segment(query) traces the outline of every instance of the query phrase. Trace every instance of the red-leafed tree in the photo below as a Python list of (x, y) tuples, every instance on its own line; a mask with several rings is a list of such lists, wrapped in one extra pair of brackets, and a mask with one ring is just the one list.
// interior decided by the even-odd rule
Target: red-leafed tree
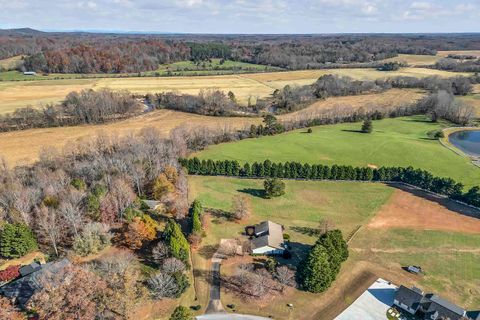
[(20, 265), (13, 265), (15, 266), (10, 266), (5, 269), (6, 270), (0, 271), (0, 282), (3, 282), (12, 280), (16, 278), (20, 275), (19, 268), (20, 270)]

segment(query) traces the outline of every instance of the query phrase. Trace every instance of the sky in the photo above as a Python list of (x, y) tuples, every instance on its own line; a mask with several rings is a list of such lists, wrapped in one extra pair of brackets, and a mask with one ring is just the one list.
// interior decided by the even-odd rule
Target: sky
[(29, 27), (46, 31), (64, 31), (73, 30), (162, 32), (181, 33), (246, 33), (250, 34), (301, 33), (428, 33), (453, 32), (480, 32), (480, 0), (440, 0), (434, 1), (392, 0), (277, 0), (84, 0), (80, 1), (68, 0), (0, 0), (0, 28), (10, 28)]

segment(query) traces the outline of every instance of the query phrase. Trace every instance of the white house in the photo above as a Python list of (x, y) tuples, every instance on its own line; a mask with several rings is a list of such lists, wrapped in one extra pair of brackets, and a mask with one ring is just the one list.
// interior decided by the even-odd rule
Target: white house
[(281, 255), (285, 250), (283, 235), (283, 227), (276, 223), (269, 221), (264, 221), (259, 224), (254, 226), (254, 237), (251, 241), (252, 250), (252, 254), (267, 255)]

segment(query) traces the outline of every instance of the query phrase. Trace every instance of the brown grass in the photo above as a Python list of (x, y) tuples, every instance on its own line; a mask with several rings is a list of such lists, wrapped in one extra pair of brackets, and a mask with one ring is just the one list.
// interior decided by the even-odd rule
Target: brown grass
[(91, 125), (38, 129), (33, 129), (21, 131), (8, 132), (0, 134), (0, 153), (10, 164), (23, 163), (29, 163), (37, 159), (39, 153), (43, 148), (52, 147), (60, 148), (69, 143), (95, 134), (102, 131), (114, 134), (124, 135), (133, 133), (147, 127), (152, 127), (157, 129), (163, 136), (167, 136), (171, 130), (181, 125), (187, 124), (193, 126), (237, 128), (242, 128), (251, 123), (257, 123), (262, 120), (254, 118), (224, 117), (210, 117), (168, 110), (159, 110), (141, 116), (114, 123), (99, 125)]
[(338, 109), (346, 107), (350, 108), (353, 107), (357, 109), (362, 108), (366, 111), (371, 110), (379, 106), (394, 107), (409, 105), (425, 96), (425, 92), (414, 89), (393, 89), (381, 93), (375, 94), (376, 93), (355, 96), (337, 97), (319, 101), (306, 108), (296, 112), (280, 116), (279, 118), (283, 120), (293, 119), (300, 116), (314, 116), (315, 113), (321, 110), (330, 109)]
[(480, 50), (454, 50), (450, 51), (439, 51), (437, 52), (437, 56), (443, 57), (447, 57), (450, 54), (467, 55), (471, 55), (475, 56), (480, 57)]
[(0, 60), (0, 68), (4, 68), (8, 70), (15, 68), (16, 65), (18, 61), (20, 61), (22, 57), (21, 55), (17, 56), (16, 56), (5, 59)]
[(395, 192), (390, 200), (371, 221), (368, 225), (369, 228), (377, 229), (400, 228), (426, 230), (434, 230), (458, 232), (478, 234), (480, 231), (480, 219), (474, 218), (451, 211), (438, 203), (421, 198), (401, 190), (395, 190)]

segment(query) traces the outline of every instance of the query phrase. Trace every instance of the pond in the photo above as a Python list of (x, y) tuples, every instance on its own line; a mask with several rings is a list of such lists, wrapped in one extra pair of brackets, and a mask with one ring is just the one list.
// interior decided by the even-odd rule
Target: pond
[(480, 130), (473, 130), (469, 131), (461, 131), (455, 132), (449, 135), (449, 141), (456, 147), (466, 153), (470, 155), (480, 157)]

